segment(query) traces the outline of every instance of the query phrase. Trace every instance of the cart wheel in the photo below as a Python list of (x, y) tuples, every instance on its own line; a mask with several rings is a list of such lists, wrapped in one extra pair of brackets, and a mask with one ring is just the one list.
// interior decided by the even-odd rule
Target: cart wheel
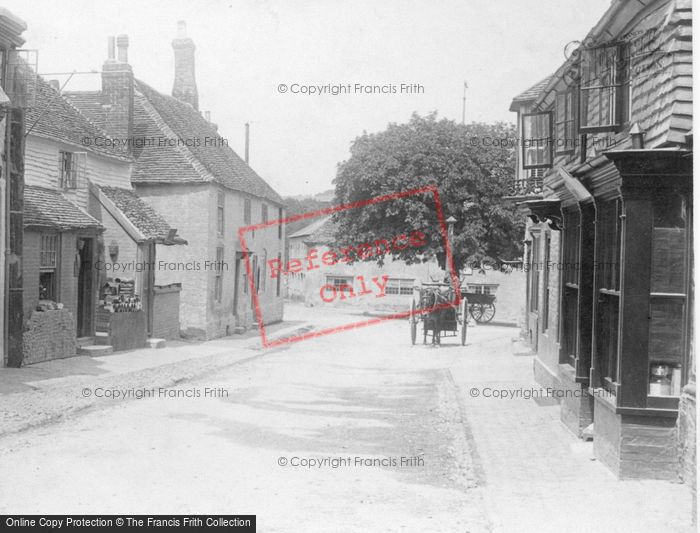
[(481, 304), (477, 303), (473, 303), (469, 305), (469, 311), (471, 315), (477, 323), (481, 322), (481, 320), (483, 313), (483, 307)]
[(468, 303), (465, 298), (462, 305), (461, 326), (461, 343), (463, 347), (466, 343), (467, 331), (468, 324), (469, 308)]
[(495, 315), (496, 309), (494, 304), (486, 304), (481, 307), (483, 307), (482, 318), (481, 316), (482, 322), (489, 322), (493, 319)]
[(415, 315), (416, 306), (415, 305), (415, 301), (412, 301), (411, 308), (411, 314), (409, 317), (410, 327), (411, 341), (412, 345), (415, 345), (417, 336), (417, 318)]

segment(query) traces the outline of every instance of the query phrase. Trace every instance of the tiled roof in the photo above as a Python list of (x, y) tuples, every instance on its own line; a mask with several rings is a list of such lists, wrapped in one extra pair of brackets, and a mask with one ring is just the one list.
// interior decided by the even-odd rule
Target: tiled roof
[(165, 239), (170, 231), (171, 227), (160, 214), (147, 204), (132, 190), (106, 186), (99, 186), (100, 189), (115, 205), (136, 227), (147, 239)]
[[(109, 143), (95, 143), (94, 138), (99, 137), (107, 137), (103, 131), (54, 89), (42, 77), (37, 77), (36, 100), (35, 106), (26, 110), (26, 131), (33, 135), (58, 140), (81, 147), (81, 150), (128, 159), (128, 155), (120, 148), (97, 145)], [(85, 138), (92, 140), (89, 145), (84, 142)]]
[(289, 238), (293, 238), (304, 237), (311, 235), (328, 221), (330, 217), (322, 217), (303, 227), (297, 231), (292, 234)]
[(91, 216), (71, 202), (56, 190), (34, 186), (24, 185), (24, 227), (38, 227), (51, 228), (59, 230), (92, 228), (101, 229), (101, 224)]
[(335, 237), (337, 226), (331, 219), (331, 217), (324, 217), (294, 233), (290, 238), (303, 237), (303, 241), (308, 244), (330, 244), (335, 242)]
[(516, 96), (513, 100), (511, 104), (511, 111), (515, 111), (516, 103), (523, 103), (535, 100), (539, 94), (547, 85), (553, 76), (550, 75), (545, 78), (536, 84), (532, 86), (525, 91)]
[[(142, 97), (136, 96), (134, 114), (135, 122), (134, 137), (150, 136), (191, 140), (188, 146), (181, 145), (170, 148), (159, 146), (145, 146), (134, 154), (137, 160), (132, 178), (132, 183), (161, 182), (191, 182), (214, 181), (228, 188), (248, 193), (282, 205), (284, 200), (271, 187), (226, 144), (220, 146), (217, 140), (225, 141), (201, 115), (191, 106), (176, 99), (162, 94), (137, 79), (136, 90)], [(204, 142), (208, 139), (214, 142), (209, 145)]]

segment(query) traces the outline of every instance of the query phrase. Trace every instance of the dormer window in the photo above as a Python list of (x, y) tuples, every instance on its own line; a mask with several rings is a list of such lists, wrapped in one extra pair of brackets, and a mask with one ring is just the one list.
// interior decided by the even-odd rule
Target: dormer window
[(552, 147), (551, 112), (542, 112), (538, 113), (522, 114), (522, 153), (523, 169), (551, 168), (552, 164)]
[(614, 44), (591, 48), (585, 48), (581, 54), (580, 67), (581, 78), (580, 95), (580, 132), (589, 133), (619, 130), (629, 119), (629, 49), (626, 45)]
[(65, 190), (70, 189), (76, 189), (82, 186), (84, 182), (86, 163), (86, 152), (77, 152), (59, 151), (59, 181), (58, 183), (59, 189)]

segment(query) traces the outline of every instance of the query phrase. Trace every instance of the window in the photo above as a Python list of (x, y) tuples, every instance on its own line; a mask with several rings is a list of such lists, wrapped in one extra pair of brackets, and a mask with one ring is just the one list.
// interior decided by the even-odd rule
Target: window
[(584, 48), (580, 60), (581, 79), (580, 94), (580, 131), (585, 132), (616, 131), (629, 120), (629, 49), (627, 45), (614, 44), (592, 48)]
[(563, 244), (563, 261), (560, 267), (562, 275), (563, 288), (562, 313), (562, 349), (564, 362), (576, 367), (578, 326), (580, 243), (580, 214), (578, 210), (572, 209), (564, 209), (563, 214), (564, 227), (562, 232)]
[(653, 214), (649, 340), (649, 382), (648, 395), (653, 396), (680, 396), (681, 388), (688, 379), (682, 377), (687, 365), (685, 359), (688, 352), (686, 332), (687, 328), (688, 258), (690, 247), (688, 227), (688, 210), (684, 196), (678, 194), (667, 193), (655, 196), (653, 203)]
[(278, 239), (282, 239), (283, 233), (283, 225), (285, 225), (281, 222), (283, 219), (283, 210), (282, 208), (278, 208), (278, 220), (280, 221), (278, 225)]
[(539, 307), (539, 284), (541, 264), (541, 250), (540, 244), (541, 240), (539, 235), (532, 234), (532, 245), (531, 262), (529, 274), (530, 276), (530, 311), (537, 311)]
[(57, 280), (58, 250), (58, 235), (45, 234), (40, 236), (40, 259), (39, 294), (39, 298), (56, 301), (57, 297)]
[(412, 278), (389, 278), (387, 281), (387, 285), (385, 290), (385, 294), (390, 295), (413, 295), (414, 279)]
[(86, 152), (75, 152), (59, 151), (59, 188), (63, 190), (72, 189), (76, 189), (83, 186), (85, 173), (86, 159)]
[(549, 301), (550, 295), (549, 278), (550, 268), (549, 270), (550, 258), (551, 234), (547, 232), (544, 239), (544, 249), (543, 272), (543, 291), (542, 314), (542, 331), (547, 331), (549, 327)]
[(551, 117), (551, 112), (524, 114), (522, 117), (522, 160), (524, 169), (543, 168), (548, 168), (552, 166)]
[(618, 379), (618, 339), (620, 296), (620, 259), (622, 224), (622, 207), (621, 200), (617, 199), (601, 203), (597, 209), (596, 231), (597, 251), (597, 262), (593, 264), (596, 270), (598, 299), (597, 320), (596, 351), (599, 357), (599, 370), (603, 388), (616, 394)]
[(225, 196), (223, 191), (219, 191), (217, 194), (217, 235), (224, 235), (224, 208)]
[(575, 122), (575, 105), (574, 98), (575, 92), (571, 89), (567, 91), (556, 94), (556, 120), (555, 125), (556, 147), (556, 154), (573, 153), (575, 146), (575, 139), (577, 132)]
[(262, 223), (264, 223), (268, 222), (268, 208), (267, 204), (263, 203), (261, 205), (261, 219)]
[(253, 283), (254, 293), (257, 294), (259, 293), (260, 283), (260, 269), (258, 260), (258, 256), (253, 256), (252, 261)]
[(244, 224), (246, 225), (250, 225), (252, 220), (251, 213), (251, 201), (249, 198), (245, 198), (244, 201)]
[(216, 252), (216, 259), (215, 282), (215, 301), (220, 303), (222, 301), (223, 289), (223, 269), (224, 251), (223, 247), (217, 247)]
[[(278, 275), (276, 279), (276, 296), (279, 297), (281, 293), (281, 277), (283, 276)], [(281, 254), (278, 254), (277, 258), (280, 263), (281, 263)]]
[(354, 278), (351, 276), (326, 276), (326, 284), (333, 286), (337, 290), (341, 291), (349, 287), (351, 289), (353, 285)]
[(266, 286), (266, 281), (267, 273), (266, 275), (267, 257), (267, 251), (263, 249), (263, 253), (262, 260), (260, 270), (261, 270), (260, 275), (260, 291), (264, 293)]

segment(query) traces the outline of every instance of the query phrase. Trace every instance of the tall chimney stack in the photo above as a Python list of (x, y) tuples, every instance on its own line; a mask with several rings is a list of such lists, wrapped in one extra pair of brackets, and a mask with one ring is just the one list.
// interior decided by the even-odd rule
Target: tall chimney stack
[(195, 61), (194, 57), (195, 45), (191, 38), (187, 37), (186, 26), (185, 21), (180, 20), (178, 23), (177, 37), (172, 41), (175, 59), (175, 75), (172, 96), (183, 102), (188, 103), (196, 110), (198, 110), (198, 94), (195, 77)]
[[(115, 40), (113, 36), (108, 39), (108, 59), (104, 62), (102, 72), (102, 89), (103, 129), (111, 137), (117, 139), (131, 139), (133, 131), (134, 82), (132, 69), (128, 62), (128, 36), (120, 35), (116, 38), (117, 58), (115, 60)], [(132, 143), (128, 143), (126, 151), (131, 152)]]

